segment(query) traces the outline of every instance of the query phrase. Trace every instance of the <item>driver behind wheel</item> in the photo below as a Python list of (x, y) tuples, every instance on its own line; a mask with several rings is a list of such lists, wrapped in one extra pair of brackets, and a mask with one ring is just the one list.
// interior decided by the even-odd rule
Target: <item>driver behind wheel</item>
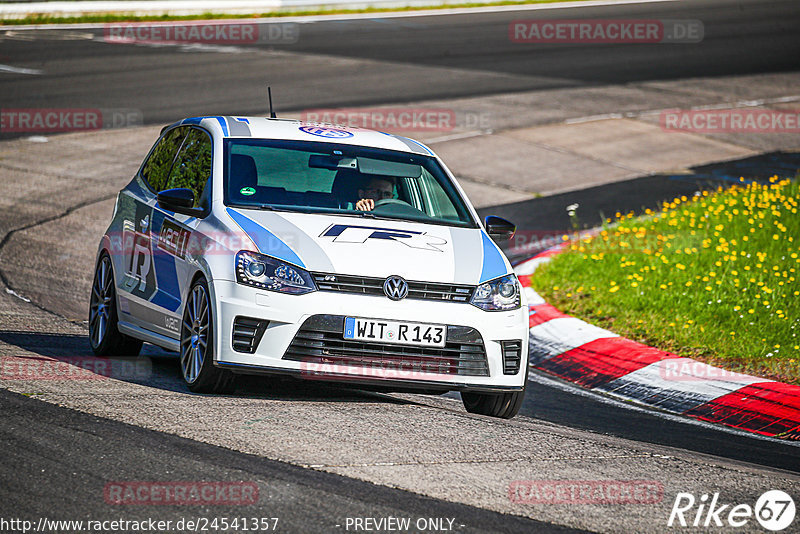
[(358, 189), (358, 200), (355, 205), (356, 209), (362, 211), (369, 211), (373, 210), (377, 201), (394, 198), (394, 187), (395, 183), (394, 178), (381, 176), (373, 176), (363, 187)]

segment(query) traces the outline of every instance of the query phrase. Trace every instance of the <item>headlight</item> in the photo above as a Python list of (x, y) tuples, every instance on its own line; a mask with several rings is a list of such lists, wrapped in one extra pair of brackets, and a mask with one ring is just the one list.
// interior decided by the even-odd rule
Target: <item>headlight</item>
[(268, 256), (248, 251), (240, 251), (236, 256), (236, 277), (238, 283), (266, 290), (292, 294), (302, 294), (314, 291), (317, 289), (312, 277), (307, 271), (301, 268)]
[(479, 285), (476, 289), (470, 303), (486, 311), (503, 311), (516, 309), (521, 306), (520, 287), (519, 283), (515, 275), (510, 274)]

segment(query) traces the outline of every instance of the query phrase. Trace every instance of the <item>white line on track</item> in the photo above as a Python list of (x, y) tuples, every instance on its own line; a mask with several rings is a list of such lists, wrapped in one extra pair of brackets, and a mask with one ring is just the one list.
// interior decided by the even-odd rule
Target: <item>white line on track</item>
[[(713, 104), (694, 106), (689, 107), (688, 110), (693, 111), (716, 110), (721, 109), (742, 108), (757, 107), (766, 105), (796, 102), (800, 101), (800, 95), (789, 95), (780, 97), (764, 99), (750, 100), (743, 100), (731, 102), (724, 102)], [(677, 108), (665, 108), (661, 109), (638, 111), (632, 111), (621, 113), (611, 113), (594, 115), (564, 120), (563, 124), (577, 124), (612, 119), (630, 118), (634, 119), (645, 116), (658, 115), (666, 111), (674, 110)]]
[(31, 300), (21, 295), (15, 291), (9, 288), (6, 288), (6, 293), (19, 299), (27, 303), (31, 303)]
[[(477, 14), (503, 12), (551, 10), (590, 7), (599, 7), (636, 4), (679, 2), (683, 0), (589, 0), (584, 1), (537, 4), (490, 6), (468, 8), (438, 9), (430, 9), (415, 11), (408, 11), (377, 13), (336, 14), (326, 15), (294, 16), (263, 18), (217, 19), (209, 22), (217, 24), (223, 23), (242, 24), (277, 24), (286, 22), (309, 23), (343, 20), (402, 18)], [(108, 23), (77, 23), (56, 25), (52, 24), (26, 25), (13, 26), (14, 30), (52, 29), (56, 28), (73, 29), (91, 29), (104, 28)], [(2, 4), (0, 4), (0, 14), (2, 14)]]
[(20, 74), (33, 75), (42, 75), (43, 71), (36, 69), (32, 69), (15, 67), (8, 65), (4, 65), (0, 64), (0, 72), (4, 72)]
[(459, 140), (469, 138), (482, 136), (486, 135), (490, 135), (494, 132), (490, 130), (470, 131), (437, 137), (425, 141), (426, 144), (438, 143), (455, 140)]

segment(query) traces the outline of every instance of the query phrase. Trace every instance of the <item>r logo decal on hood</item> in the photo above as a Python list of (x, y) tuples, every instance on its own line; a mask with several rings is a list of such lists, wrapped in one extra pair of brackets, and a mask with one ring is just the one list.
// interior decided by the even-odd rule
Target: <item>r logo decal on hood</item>
[(417, 231), (355, 225), (333, 224), (326, 229), (320, 236), (330, 238), (335, 242), (346, 243), (364, 243), (369, 239), (378, 239), (396, 241), (411, 248), (441, 252), (443, 251), (440, 246), (448, 244), (446, 240), (442, 238), (428, 235), (424, 232)]

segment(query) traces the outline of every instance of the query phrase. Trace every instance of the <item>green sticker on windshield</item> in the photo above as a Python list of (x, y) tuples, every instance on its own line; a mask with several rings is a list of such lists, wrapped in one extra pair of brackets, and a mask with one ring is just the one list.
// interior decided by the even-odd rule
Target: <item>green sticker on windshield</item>
[(242, 195), (250, 196), (256, 193), (256, 192), (255, 188), (251, 187), (245, 187), (239, 190)]

